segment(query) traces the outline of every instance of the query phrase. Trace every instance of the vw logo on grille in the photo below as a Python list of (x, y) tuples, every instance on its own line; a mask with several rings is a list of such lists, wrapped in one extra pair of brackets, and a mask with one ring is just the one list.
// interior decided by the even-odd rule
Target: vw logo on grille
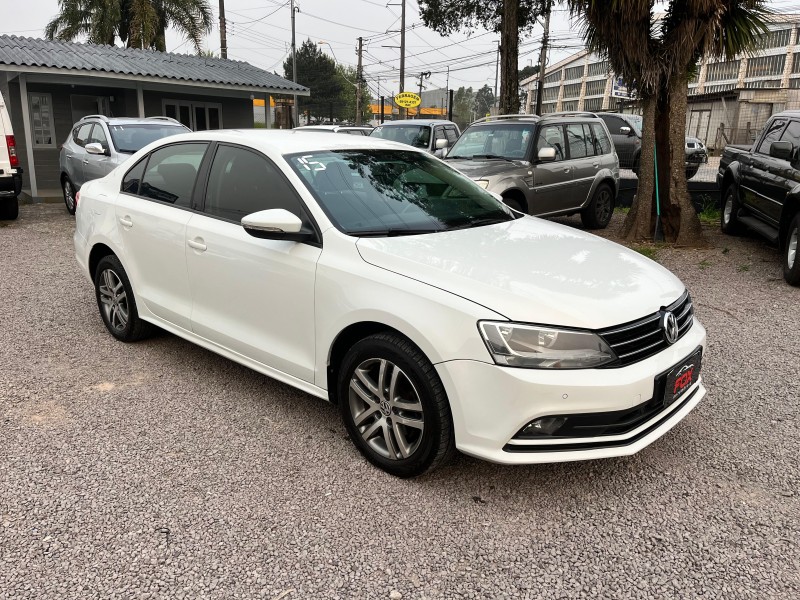
[(664, 311), (662, 315), (661, 326), (664, 332), (665, 338), (669, 344), (673, 344), (677, 341), (679, 333), (679, 327), (675, 315), (669, 311)]

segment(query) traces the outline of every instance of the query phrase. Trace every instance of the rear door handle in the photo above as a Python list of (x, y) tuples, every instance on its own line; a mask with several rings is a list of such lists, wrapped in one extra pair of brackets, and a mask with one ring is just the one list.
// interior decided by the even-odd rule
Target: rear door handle
[(133, 226), (133, 222), (129, 216), (124, 216), (126, 217), (121, 217), (119, 218), (119, 222), (125, 227), (129, 228)]
[(206, 245), (201, 238), (198, 238), (194, 240), (188, 240), (187, 242), (190, 247), (201, 252), (207, 250), (207, 246)]
[(595, 162), (596, 163), (592, 163), (593, 168), (597, 168), (599, 165), (599, 163)]
[(89, 164), (89, 160), (88, 159), (84, 159), (83, 162), (84, 165)]

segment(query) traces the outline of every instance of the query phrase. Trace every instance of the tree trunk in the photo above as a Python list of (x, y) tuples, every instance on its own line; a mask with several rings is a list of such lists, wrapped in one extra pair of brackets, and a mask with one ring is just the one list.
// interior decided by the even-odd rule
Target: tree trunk
[(670, 113), (668, 134), (669, 138), (670, 162), (669, 175), (670, 179), (668, 205), (666, 201), (662, 219), (668, 239), (678, 246), (705, 246), (706, 242), (698, 216), (689, 196), (685, 170), (685, 117), (687, 109), (687, 95), (688, 77), (677, 77), (672, 79), (668, 91), (668, 109)]
[(519, 112), (518, 75), (519, 32), (518, 19), (518, 0), (503, 0), (503, 12), (501, 24), (501, 75), (500, 98), (500, 114), (515, 114)]
[(627, 241), (634, 241), (651, 240), (653, 236), (654, 192), (655, 187), (654, 166), (654, 157), (655, 137), (654, 133), (656, 110), (656, 102), (654, 98), (644, 98), (641, 102), (643, 110), (643, 122), (642, 127), (643, 133), (639, 167), (637, 192), (631, 208), (624, 222), (622, 234)]

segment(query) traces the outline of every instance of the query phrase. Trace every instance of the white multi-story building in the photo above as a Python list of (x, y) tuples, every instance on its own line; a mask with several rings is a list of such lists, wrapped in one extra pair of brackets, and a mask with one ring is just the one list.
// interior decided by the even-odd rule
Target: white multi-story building
[[(757, 133), (773, 113), (787, 109), (800, 108), (800, 14), (775, 16), (757, 52), (740, 56), (731, 61), (703, 60), (688, 87), (689, 103), (687, 118), (687, 134), (701, 138), (712, 148), (722, 147), (727, 143), (746, 143)], [(541, 112), (577, 110), (596, 111), (630, 109), (631, 102), (623, 82), (610, 71), (608, 63), (589, 51), (584, 50), (546, 68)], [(527, 90), (526, 113), (535, 112), (538, 75), (521, 81), (522, 87)]]

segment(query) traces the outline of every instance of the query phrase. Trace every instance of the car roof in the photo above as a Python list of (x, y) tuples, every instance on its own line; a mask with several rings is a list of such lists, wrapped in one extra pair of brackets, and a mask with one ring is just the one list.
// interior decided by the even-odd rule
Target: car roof
[(330, 135), (330, 133), (322, 131), (303, 131), (299, 129), (293, 130), (259, 129), (223, 130), (210, 130), (181, 134), (159, 140), (146, 148), (152, 149), (163, 142), (168, 144), (185, 141), (217, 141), (237, 144), (280, 155), (295, 153), (350, 149), (391, 149), (417, 152), (427, 154), (422, 150), (418, 150), (408, 145), (367, 136)]
[(387, 121), (381, 124), (381, 126), (406, 125), (455, 125), (453, 121), (438, 119), (404, 119), (400, 120)]
[(110, 125), (121, 124), (156, 124), (180, 126), (185, 128), (185, 125), (174, 119), (167, 117), (159, 116), (139, 118), (141, 117), (108, 117), (104, 115), (88, 115), (81, 118), (78, 123), (85, 121), (103, 121)]

